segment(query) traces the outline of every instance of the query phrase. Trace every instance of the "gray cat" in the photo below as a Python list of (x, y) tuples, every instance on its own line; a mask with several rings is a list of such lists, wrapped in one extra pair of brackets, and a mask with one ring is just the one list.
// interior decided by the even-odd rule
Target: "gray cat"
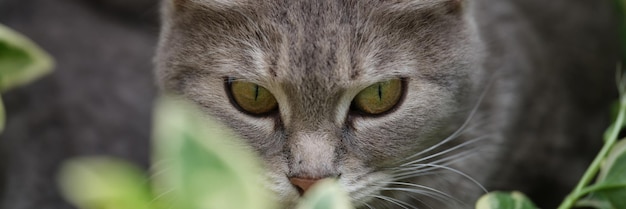
[[(419, 135), (415, 139), (428, 139), (410, 155), (417, 154), (437, 144), (457, 130), (463, 130), (459, 136), (415, 158), (422, 159), (468, 141), (468, 145), (418, 163), (432, 166), (406, 170), (406, 176), (425, 174), (418, 179), (397, 179), (403, 182), (425, 184), (450, 196), (428, 190), (422, 195), (399, 191), (362, 192), (367, 195), (395, 198), (408, 203), (423, 204), (413, 198), (424, 201), (431, 207), (470, 207), (482, 189), (464, 176), (433, 164), (455, 168), (478, 181), (488, 190), (520, 190), (527, 194), (542, 208), (553, 208), (572, 187), (599, 148), (599, 137), (608, 123), (609, 104), (615, 97), (613, 76), (618, 53), (616, 18), (610, 0), (467, 0), (460, 11), (441, 2), (431, 17), (423, 16), (430, 6), (410, 16), (410, 8), (393, 12), (389, 6), (395, 2), (358, 2), (358, 11), (375, 10), (390, 22), (372, 17), (370, 24), (340, 26), (340, 30), (367, 29), (360, 37), (389, 41), (380, 44), (378, 56), (386, 58), (375, 63), (400, 66), (426, 58), (429, 64), (419, 61), (414, 75), (428, 73), (421, 66), (434, 66), (443, 62), (455, 63), (462, 58), (435, 60), (437, 56), (428, 58), (425, 53), (443, 47), (418, 41), (429, 39), (421, 26), (399, 27), (402, 23), (464, 23), (473, 19), (476, 25), (461, 31), (438, 24), (431, 24), (430, 31), (450, 30), (449, 35), (476, 32), (483, 54), (471, 54), (479, 71), (495, 72), (475, 77), (482, 82), (462, 84), (475, 88), (459, 90), (458, 103), (441, 105), (440, 116), (450, 115), (449, 123), (438, 125), (429, 120), (422, 125), (403, 123), (383, 123), (391, 117), (414, 119), (421, 110), (407, 111), (409, 102), (433, 105), (421, 99), (412, 102), (407, 100), (434, 91), (454, 92), (450, 90), (415, 91), (413, 86), (459, 86), (458, 78), (434, 77), (415, 78), (398, 74), (411, 69), (393, 69), (395, 77), (370, 77), (371, 85), (346, 87), (351, 80), (328, 75), (330, 81), (308, 79), (293, 89), (282, 86), (298, 80), (276, 82), (276, 87), (257, 82), (243, 83), (248, 77), (228, 73), (227, 77), (206, 79), (216, 88), (204, 91), (195, 90), (198, 99), (215, 95), (209, 114), (222, 110), (239, 125), (231, 124), (241, 131), (251, 126), (244, 122), (258, 123), (251, 129), (256, 133), (240, 132), (247, 139), (266, 133), (268, 124), (259, 121), (279, 122), (273, 136), (256, 141), (259, 153), (268, 158), (282, 154), (283, 149), (270, 149), (272, 143), (297, 145), (295, 136), (317, 138), (314, 130), (325, 130), (329, 140), (344, 140), (337, 150), (338, 154), (354, 160), (350, 155), (366, 156), (360, 162), (386, 154), (366, 151), (391, 146), (402, 146), (385, 150), (406, 149), (421, 142), (388, 140), (394, 135), (428, 131), (425, 127), (441, 127), (442, 131), (429, 138)], [(57, 65), (54, 73), (30, 85), (2, 94), (7, 113), (7, 127), (0, 137), (0, 209), (73, 209), (59, 194), (56, 181), (58, 166), (69, 158), (79, 155), (111, 155), (125, 158), (148, 168), (152, 99), (155, 94), (150, 64), (158, 30), (156, 16), (157, 0), (0, 0), (0, 22), (28, 36), (55, 57)], [(258, 63), (237, 52), (254, 47), (256, 33), (247, 38), (233, 39), (245, 34), (225, 31), (252, 31), (241, 26), (265, 26), (271, 18), (260, 14), (278, 13), (274, 20), (289, 21), (278, 12), (289, 6), (294, 16), (311, 24), (320, 19), (319, 27), (302, 27), (302, 35), (317, 30), (321, 37), (307, 37), (330, 40), (317, 43), (306, 41), (300, 46), (319, 46), (329, 44), (328, 48), (285, 48), (303, 60), (288, 65), (272, 67), (279, 73), (287, 71), (304, 72), (304, 66), (318, 66), (305, 75), (295, 74), (291, 77), (325, 77), (320, 72), (334, 72), (338, 69), (383, 69), (376, 66), (337, 67), (346, 57), (333, 60), (334, 54), (355, 55), (355, 65), (365, 63), (356, 59), (374, 49), (364, 47), (347, 50), (338, 46), (356, 40), (356, 34), (349, 40), (339, 40), (337, 35), (327, 35), (333, 21), (358, 23), (367, 15), (347, 13), (357, 9), (357, 2), (338, 2), (328, 10), (296, 6), (297, 1), (248, 3), (238, 0), (240, 6), (229, 7), (226, 0), (181, 1), (175, 5), (187, 5), (163, 19), (171, 29), (170, 37), (197, 36), (198, 41), (185, 46), (190, 50), (199, 44), (226, 46), (236, 40), (242, 41), (239, 46), (231, 48), (233, 62), (204, 64), (254, 66), (248, 72), (265, 72), (256, 68), (271, 60)], [(383, 85), (387, 103), (371, 107), (363, 102), (352, 107), (333, 106), (312, 118), (296, 116), (319, 109), (332, 101), (317, 100), (306, 109), (292, 106), (299, 100), (311, 100), (314, 94), (295, 96), (283, 101), (288, 92), (281, 96), (274, 89), (297, 91), (334, 91), (343, 97), (327, 97), (347, 106), (353, 106), (348, 96), (369, 89), (358, 98), (376, 98), (378, 94), (377, 82), (394, 80), (401, 79), (402, 96), (397, 98), (398, 80)], [(274, 98), (279, 109), (290, 108), (292, 117), (275, 119), (276, 111), (260, 119), (242, 111), (244, 106), (231, 102), (225, 90), (234, 86), (254, 89), (246, 93), (266, 100), (253, 112), (274, 111)], [(160, 83), (170, 91), (187, 89), (220, 68), (198, 68), (162, 69), (170, 75), (181, 74), (179, 78)], [(280, 177), (286, 203), (299, 195), (298, 187), (290, 184), (285, 173)], [(381, 156), (363, 165), (365, 169), (393, 170), (398, 162), (385, 162)], [(331, 133), (336, 120), (327, 115), (339, 117), (342, 109), (353, 122), (339, 133)], [(374, 197), (366, 203), (376, 208), (401, 207), (391, 202)], [(368, 117), (356, 108), (371, 112), (392, 109), (377, 117)], [(282, 52), (259, 51), (261, 55), (285, 59)], [(214, 34), (197, 33), (190, 30), (209, 25)], [(310, 15), (312, 11), (346, 15), (324, 18), (320, 15)], [(249, 20), (225, 16), (229, 11), (247, 15)], [(314, 82), (331, 84), (338, 80), (337, 86), (306, 87)], [(415, 40), (402, 41), (403, 37), (415, 28)], [(219, 53), (200, 58), (205, 62), (218, 60)], [(413, 57), (397, 57), (407, 50), (418, 51)], [(370, 149), (354, 149), (367, 143), (365, 137), (371, 138)], [(191, 60), (200, 54), (189, 54), (184, 63), (202, 63)], [(219, 35), (221, 30), (231, 42), (207, 35)], [(419, 5), (419, 1), (395, 1), (399, 4)], [(173, 47), (160, 52), (173, 53), (183, 48)], [(361, 82), (373, 72), (354, 77)], [(314, 170), (328, 173), (333, 165)], [(373, 137), (393, 130), (397, 131), (382, 138)], [(378, 134), (369, 136), (366, 131), (378, 128)], [(359, 183), (343, 180), (345, 185), (355, 187)], [(344, 52), (331, 53), (331, 44)], [(472, 47), (456, 51), (477, 53)], [(308, 171), (301, 167), (289, 176)], [(457, 111), (444, 111), (444, 107), (458, 107)], [(295, 182), (305, 186), (312, 182), (305, 180)], [(424, 44), (424, 49), (414, 49), (414, 44)], [(397, 42), (403, 43), (392, 48), (383, 48)], [(215, 2), (202, 6), (192, 2)], [(240, 103), (249, 98), (238, 94)], [(339, 178), (351, 178), (344, 171)], [(443, 204), (436, 198), (447, 200), (451, 204)], [(322, 125), (306, 121), (326, 121)], [(388, 159), (401, 159), (399, 153)], [(472, 120), (465, 126), (461, 126), (467, 118)], [(202, 53), (218, 51), (197, 49)], [(378, 25), (376, 31), (365, 28)], [(260, 49), (276, 48), (260, 45)], [(273, 27), (289, 24), (279, 22)], [(256, 83), (263, 84), (257, 92)], [(421, 188), (405, 186), (414, 191)], [(480, 160), (484, 156), (497, 158)], [(387, 35), (398, 38), (386, 40)], [(173, 8), (170, 2), (163, 7)], [(382, 15), (386, 11), (395, 16)], [(452, 70), (443, 66), (443, 72)], [(470, 117), (475, 106), (478, 110)], [(335, 162), (346, 164), (344, 159)], [(316, 162), (302, 161), (308, 165)], [(304, 154), (293, 152), (292, 156)]]
[[(307, 189), (319, 179), (335, 178), (346, 188), (354, 205), (360, 208), (472, 208), (476, 199), (487, 190), (512, 187), (533, 192), (533, 186), (516, 185), (516, 182), (545, 182), (555, 185), (572, 185), (584, 168), (586, 162), (575, 156), (589, 156), (589, 151), (577, 151), (573, 144), (586, 143), (596, 146), (607, 120), (604, 114), (612, 91), (607, 89), (618, 58), (614, 48), (605, 48), (607, 56), (601, 58), (580, 48), (568, 48), (551, 41), (543, 25), (533, 25), (530, 20), (548, 18), (528, 15), (541, 4), (524, 1), (482, 0), (473, 1), (457, 0), (338, 1), (320, 0), (224, 1), (172, 0), (163, 2), (163, 25), (156, 61), (157, 80), (164, 91), (182, 95), (203, 107), (207, 114), (215, 117), (236, 131), (264, 159), (268, 186), (286, 208), (290, 208)], [(584, 13), (566, 16), (552, 27), (570, 27), (585, 17)], [(609, 12), (598, 27), (611, 28)], [(581, 12), (582, 4), (572, 3), (571, 12)], [(575, 42), (594, 40), (577, 33)], [(562, 2), (540, 5), (545, 8), (564, 6)], [(608, 11), (607, 5), (595, 4), (599, 10)], [(558, 197), (550, 196), (549, 205), (559, 201)], [(603, 60), (575, 61), (572, 57)], [(606, 39), (616, 40), (616, 33), (610, 33)], [(542, 193), (530, 193), (537, 198)]]

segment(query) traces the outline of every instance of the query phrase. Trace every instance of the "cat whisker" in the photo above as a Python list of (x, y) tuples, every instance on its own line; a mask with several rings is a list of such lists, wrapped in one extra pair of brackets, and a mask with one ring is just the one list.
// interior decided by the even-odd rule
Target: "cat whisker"
[[(173, 169), (172, 167), (169, 167), (165, 168), (154, 169), (155, 171), (156, 172), (151, 172), (149, 176), (148, 175), (148, 180), (150, 180), (154, 179), (158, 176), (162, 175), (169, 171)], [(161, 167), (163, 167), (162, 165)]]
[(366, 202), (364, 201), (359, 201), (359, 203), (370, 209), (374, 209), (375, 208)]
[(419, 177), (423, 176), (436, 175), (444, 174), (446, 172), (442, 171), (432, 171), (436, 169), (429, 169), (431, 168), (417, 171), (406, 171), (402, 173), (399, 173), (390, 180), (395, 181), (397, 181), (412, 178)]
[(349, 196), (357, 200), (360, 200), (365, 198), (369, 196), (369, 194), (375, 193), (382, 188), (384, 188), (386, 185), (380, 182), (387, 178), (377, 178), (377, 180), (370, 181), (365, 184), (361, 184), (355, 185), (349, 189)]
[[(395, 169), (395, 171), (400, 171), (403, 173), (396, 173), (395, 176), (399, 179), (403, 179), (408, 178), (402, 176), (409, 175), (418, 174), (435, 170), (440, 168), (430, 166), (426, 166), (422, 163), (423, 164), (414, 164), (408, 165)], [(474, 154), (475, 154), (474, 150), (469, 150), (462, 152), (438, 160), (429, 164), (437, 164), (446, 166), (465, 159), (469, 157)], [(402, 177), (404, 178), (398, 178)], [(414, 177), (416, 176), (411, 176)]]
[[(475, 148), (465, 150), (437, 160), (430, 163), (410, 164), (406, 165), (395, 170), (396, 174), (391, 174), (394, 180), (390, 182), (378, 182), (383, 185), (388, 185), (405, 186), (403, 187), (384, 187), (379, 189), (382, 191), (392, 191), (405, 192), (422, 195), (435, 200), (444, 204), (465, 205), (468, 204), (446, 193), (428, 186), (410, 183), (400, 182), (396, 180), (404, 179), (421, 175), (426, 175), (439, 174), (444, 172), (431, 172), (432, 170), (441, 169), (447, 171), (451, 171), (464, 177), (469, 179), (480, 187), (483, 191), (487, 190), (482, 185), (464, 173), (446, 166), (454, 163), (470, 156), (475, 153)], [(382, 200), (381, 204), (393, 204), (405, 209), (411, 209), (416, 207), (400, 200), (385, 196), (378, 196), (366, 195), (377, 199)], [(418, 201), (427, 207), (432, 208), (427, 203), (420, 199), (410, 195), (409, 197)], [(361, 202), (361, 205), (369, 209), (374, 209), (375, 207), (371, 203)], [(471, 143), (466, 143), (466, 146)]]
[(413, 162), (410, 164), (404, 165), (398, 168), (404, 169), (407, 168), (413, 169), (417, 168), (422, 167), (421, 164), (432, 164), (449, 165), (457, 161), (464, 160), (467, 158), (471, 157), (473, 155), (477, 154), (476, 150), (478, 149), (476, 148), (471, 148), (459, 152), (454, 154), (448, 155), (445, 157), (440, 158), (431, 162), (425, 162), (417, 161)]
[(489, 138), (489, 134), (484, 136), (478, 137), (463, 143), (447, 149), (422, 158), (417, 159), (409, 162), (403, 163), (405, 164), (400, 165), (401, 167), (420, 162), (437, 157), (443, 155), (475, 143)]
[[(426, 158), (419, 159), (400, 165), (402, 166), (390, 169), (394, 172), (401, 171), (410, 171), (410, 173), (421, 172), (426, 171), (433, 170), (432, 167), (428, 169), (424, 170), (415, 170), (424, 167), (423, 165), (415, 165), (421, 162), (432, 158), (439, 155), (448, 154), (448, 153), (469, 145), (473, 143), (473, 140), (465, 143), (441, 152), (441, 154), (435, 154)], [(450, 155), (440, 159), (430, 162), (430, 164), (437, 164), (448, 165), (458, 161), (463, 160), (467, 158), (476, 153), (476, 147), (472, 147), (472, 148)], [(478, 139), (474, 141), (482, 140), (483, 139)]]
[[(417, 169), (416, 171), (412, 171), (404, 172), (399, 175), (395, 175), (393, 182), (384, 182), (388, 185), (404, 186), (411, 187), (417, 189), (392, 187), (393, 190), (409, 192), (417, 194), (421, 194), (434, 199), (443, 203), (448, 204), (447, 199), (454, 200), (455, 204), (467, 205), (468, 204), (442, 191), (424, 185), (414, 184), (416, 183), (399, 182), (398, 180), (410, 178), (430, 174), (434, 174), (438, 172), (427, 172), (429, 171), (439, 169), (450, 171), (454, 173), (458, 174), (468, 179), (478, 186), (484, 191), (487, 191), (482, 185), (468, 175), (462, 172), (444, 165), (428, 164), (417, 164), (413, 166), (419, 166), (419, 168), (429, 168), (427, 169)], [(459, 158), (456, 159), (452, 158), (457, 156), (451, 156), (450, 160), (445, 164), (450, 164), (458, 160)], [(462, 153), (456, 154), (459, 155), (469, 154), (473, 153), (469, 150)], [(404, 170), (409, 168), (403, 168)], [(389, 189), (388, 187), (383, 189)]]
[(372, 197), (380, 199), (384, 201), (386, 201), (395, 205), (399, 206), (404, 209), (409, 209), (409, 208), (405, 206), (409, 206), (412, 209), (417, 209), (416, 207), (409, 204), (403, 201), (393, 198), (380, 195), (369, 195)]
[(409, 157), (408, 159), (415, 158), (423, 154), (431, 151), (454, 139), (460, 135), (467, 127), (478, 111), (479, 107), (486, 95), (492, 82), (489, 82), (489, 83), (485, 89), (481, 94), (478, 99), (475, 105), (472, 109), (467, 117), (461, 126), (449, 136), (443, 140), (434, 145), (415, 154)]
[(153, 203), (157, 201), (162, 198), (168, 194), (173, 192), (174, 190), (175, 189), (170, 189), (166, 191), (165, 191), (158, 195), (153, 198), (150, 202), (151, 203)]
[[(404, 177), (410, 175), (414, 177), (416, 177), (412, 175), (418, 174), (420, 174), (415, 176), (422, 176), (427, 173), (431, 173), (436, 174), (442, 172), (432, 172), (434, 171), (440, 169), (435, 167), (429, 166), (425, 166), (428, 164), (426, 163), (423, 163), (419, 164), (415, 164), (403, 167), (400, 167), (393, 170), (393, 176), (395, 176), (394, 180), (395, 179), (405, 179), (409, 177)], [(456, 156), (450, 156), (450, 159), (441, 159), (440, 161), (431, 163), (432, 164), (442, 165), (446, 166), (453, 163), (457, 161), (459, 161), (459, 159), (451, 159), (455, 157)], [(459, 153), (459, 155), (462, 154), (466, 154), (464, 153)], [(447, 162), (445, 161), (443, 160), (447, 160)], [(466, 151), (469, 152), (471, 151)]]
[(401, 182), (394, 181), (392, 182), (388, 182), (387, 181), (388, 185), (405, 186), (411, 187), (418, 188), (424, 191), (429, 191), (434, 194), (438, 194), (440, 197), (444, 198), (448, 198), (455, 201), (463, 203), (461, 201), (442, 191), (435, 189), (431, 187), (426, 186), (413, 183)]
[[(406, 186), (404, 187), (388, 187), (384, 189), (388, 190), (406, 192), (421, 195), (425, 197), (431, 198), (443, 204), (451, 206), (456, 206), (452, 208), (458, 208), (458, 206), (463, 205), (463, 208), (468, 207), (469, 204), (446, 193), (428, 186), (405, 182), (392, 182), (388, 185)], [(429, 204), (418, 198), (413, 196), (414, 195), (409, 195), (409, 197), (418, 201), (427, 207), (432, 208)], [(414, 187), (416, 188), (409, 188)]]
[(439, 156), (475, 143), (479, 141), (482, 141), (491, 137), (491, 135), (489, 134), (477, 137), (470, 139), (468, 139), (464, 142), (453, 146), (447, 147), (441, 150), (437, 150), (437, 148), (441, 148), (445, 143), (452, 143), (453, 140), (456, 139), (466, 132), (472, 131), (477, 128), (482, 127), (486, 124), (486, 119), (485, 122), (474, 123), (471, 127), (468, 127), (462, 130), (460, 134), (447, 138), (440, 142), (440, 143), (418, 153), (414, 154), (410, 156), (404, 160), (403, 164), (410, 164), (416, 161), (421, 161)]
[[(431, 209), (434, 209), (431, 205), (422, 200), (418, 198), (413, 196), (409, 196), (409, 198), (410, 198), (417, 201), (421, 203), (425, 206)], [(427, 195), (424, 195), (427, 197), (433, 198), (435, 197), (431, 197)]]
[[(382, 190), (389, 191), (395, 191), (408, 192), (414, 194), (422, 195), (427, 197), (432, 198), (443, 203), (448, 203), (445, 198), (444, 199), (441, 195), (431, 192), (417, 189), (403, 188), (395, 188), (391, 187), (393, 188), (386, 188)], [(412, 196), (408, 196), (415, 200), (425, 205), (427, 205), (425, 202), (419, 199)], [(431, 208), (433, 207), (427, 206)]]
[(480, 188), (484, 193), (488, 193), (487, 189), (481, 184), (476, 180), (470, 176), (465, 173), (453, 168), (447, 166), (432, 164), (422, 164), (423, 166), (434, 167), (444, 169), (460, 175), (465, 178), (469, 180)]

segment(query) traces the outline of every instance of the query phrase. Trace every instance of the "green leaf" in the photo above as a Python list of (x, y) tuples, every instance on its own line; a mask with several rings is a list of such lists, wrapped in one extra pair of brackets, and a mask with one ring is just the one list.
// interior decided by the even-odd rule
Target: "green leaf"
[(536, 209), (537, 207), (523, 194), (519, 192), (515, 191), (510, 193), (500, 192), (492, 192), (482, 196), (476, 204), (476, 209)]
[[(25, 37), (0, 24), (0, 92), (4, 92), (10, 88), (26, 84), (50, 72), (53, 66), (53, 62), (50, 56)], [(0, 98), (0, 134), (4, 127), (5, 116), (4, 107)]]
[(53, 62), (50, 56), (38, 47), (30, 40), (16, 32), (0, 24), (0, 92), (4, 92), (11, 88), (23, 85), (28, 83), (50, 72), (53, 66)]
[(123, 161), (104, 157), (87, 157), (70, 160), (62, 166), (59, 178), (61, 191), (68, 201), (82, 209), (154, 209), (151, 205), (152, 197), (147, 179), (139, 169)]
[(600, 173), (598, 177), (598, 182), (617, 182), (626, 183), (626, 140), (619, 140), (614, 146), (609, 153), (604, 162), (601, 168)]
[(325, 179), (320, 182), (315, 184), (311, 190), (306, 193), (304, 197), (299, 203), (297, 209), (353, 209), (349, 197), (343, 188), (333, 179)]
[(605, 160), (601, 168), (597, 183), (592, 186), (595, 192), (590, 197), (599, 197), (608, 201), (613, 208), (626, 208), (626, 140), (620, 140), (612, 149)]
[(226, 128), (212, 120), (198, 117), (200, 115), (207, 115), (198, 110), (192, 105), (176, 99), (166, 98), (158, 101), (156, 110), (155, 139), (154, 157), (156, 168), (154, 177), (158, 196), (174, 204), (176, 209), (223, 209), (227, 208), (248, 209), (265, 209), (276, 208), (270, 192), (266, 190), (263, 184), (264, 180), (262, 175), (261, 162), (253, 155), (253, 151), (240, 142), (238, 138)]

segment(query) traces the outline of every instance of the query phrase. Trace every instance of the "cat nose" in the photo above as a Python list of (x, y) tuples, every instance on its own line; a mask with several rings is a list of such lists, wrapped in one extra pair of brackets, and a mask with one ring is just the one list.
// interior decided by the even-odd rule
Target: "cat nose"
[(304, 178), (292, 177), (288, 179), (291, 183), (293, 185), (297, 188), (300, 195), (302, 195), (306, 192), (316, 183), (321, 179), (319, 178)]

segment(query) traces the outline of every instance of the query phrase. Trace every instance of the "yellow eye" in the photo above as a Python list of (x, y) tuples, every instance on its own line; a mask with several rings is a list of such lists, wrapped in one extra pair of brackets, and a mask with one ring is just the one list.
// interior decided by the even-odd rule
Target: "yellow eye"
[(374, 115), (384, 113), (388, 111), (394, 107), (399, 101), (401, 97), (402, 93), (402, 83), (401, 79), (393, 79), (391, 80), (377, 83), (370, 86), (361, 91), (354, 99), (352, 103), (352, 107), (361, 112)]
[(240, 81), (230, 81), (230, 89), (232, 97), (239, 107), (250, 114), (257, 115), (268, 113), (277, 109), (278, 105), (277, 101), (274, 97), (268, 90), (263, 87), (253, 83)]

